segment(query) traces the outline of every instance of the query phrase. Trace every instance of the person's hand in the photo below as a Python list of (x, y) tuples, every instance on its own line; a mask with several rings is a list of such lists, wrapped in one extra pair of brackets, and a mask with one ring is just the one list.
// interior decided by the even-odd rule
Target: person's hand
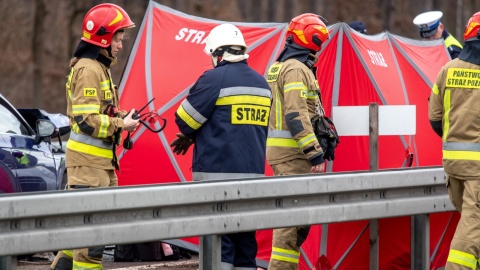
[(185, 155), (189, 148), (193, 143), (193, 141), (192, 140), (187, 138), (186, 136), (181, 133), (178, 133), (176, 134), (177, 138), (172, 141), (170, 145), (172, 148), (173, 146), (173, 152), (178, 155)]
[(124, 122), (124, 130), (128, 131), (129, 132), (133, 132), (137, 128), (140, 123), (139, 124), (139, 119), (133, 119), (132, 116), (135, 111), (135, 109), (132, 109), (125, 117), (123, 120)]
[(312, 166), (311, 171), (311, 173), (320, 173), (324, 171), (324, 169), (325, 163), (323, 163), (316, 165)]

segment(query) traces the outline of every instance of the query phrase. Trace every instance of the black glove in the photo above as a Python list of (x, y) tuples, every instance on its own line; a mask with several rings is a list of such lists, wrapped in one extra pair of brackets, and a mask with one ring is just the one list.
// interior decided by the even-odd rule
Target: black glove
[(323, 155), (324, 160), (328, 160), (330, 161), (334, 160), (334, 151), (336, 144), (335, 142), (328, 139), (324, 137), (319, 137), (321, 138), (317, 138), (322, 149), (324, 153), (324, 157)]
[(323, 152), (324, 152), (324, 160), (325, 158), (326, 153), (327, 155), (328, 143), (328, 139), (325, 137), (317, 137), (317, 139), (321, 147)]
[(335, 127), (332, 121), (328, 117), (324, 116), (318, 118), (316, 117), (311, 120), (314, 131), (318, 141), (324, 153), (324, 159), (326, 160), (333, 161), (335, 157), (334, 152), (336, 147), (339, 142), (338, 135), (336, 131)]
[(324, 148), (325, 155), (324, 153), (324, 159), (331, 161), (333, 161), (335, 157), (334, 153), (335, 151), (336, 145), (337, 147), (337, 142), (334, 140), (329, 140), (328, 142), (328, 146), (325, 150)]
[(189, 139), (184, 135), (180, 133), (178, 133), (176, 134), (177, 138), (171, 142), (170, 146), (173, 147), (173, 152), (178, 155), (185, 155), (189, 148), (193, 143), (193, 141)]

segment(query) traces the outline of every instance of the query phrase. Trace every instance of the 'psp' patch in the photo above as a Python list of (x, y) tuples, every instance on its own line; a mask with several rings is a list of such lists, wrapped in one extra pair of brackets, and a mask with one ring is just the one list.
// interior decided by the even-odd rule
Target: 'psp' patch
[(112, 92), (109, 90), (105, 91), (104, 92), (104, 99), (107, 100), (111, 100), (112, 98)]
[(97, 95), (97, 93), (96, 88), (84, 88), (84, 96), (87, 97), (96, 97)]
[(270, 109), (270, 107), (250, 105), (232, 105), (232, 111), (231, 124), (247, 124), (264, 126), (268, 126), (268, 120)]

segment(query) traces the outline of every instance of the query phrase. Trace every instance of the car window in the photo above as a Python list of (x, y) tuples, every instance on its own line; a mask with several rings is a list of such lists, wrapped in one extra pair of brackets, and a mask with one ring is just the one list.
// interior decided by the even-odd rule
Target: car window
[(0, 133), (9, 133), (13, 134), (30, 135), (28, 130), (18, 118), (6, 107), (2, 104), (0, 104)]

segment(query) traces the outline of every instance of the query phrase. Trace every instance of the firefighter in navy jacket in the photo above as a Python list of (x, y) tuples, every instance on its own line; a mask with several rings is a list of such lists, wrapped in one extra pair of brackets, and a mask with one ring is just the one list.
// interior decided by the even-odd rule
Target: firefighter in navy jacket
[[(213, 69), (207, 71), (201, 76), (190, 90), (189, 94), (176, 111), (176, 122), (181, 133), (177, 134), (177, 138), (172, 143), (173, 151), (178, 154), (184, 154), (193, 142), (194, 148), (192, 167), (194, 181), (259, 177), (264, 176), (267, 130), (271, 104), (271, 91), (264, 77), (248, 66), (247, 61), (248, 56), (245, 52), (247, 47), (242, 34), (238, 28), (230, 24), (223, 24), (214, 28), (207, 38), (205, 51), (212, 59)], [(221, 269), (256, 269), (255, 259), (257, 250), (255, 232), (243, 232), (222, 236), (222, 256)]]

